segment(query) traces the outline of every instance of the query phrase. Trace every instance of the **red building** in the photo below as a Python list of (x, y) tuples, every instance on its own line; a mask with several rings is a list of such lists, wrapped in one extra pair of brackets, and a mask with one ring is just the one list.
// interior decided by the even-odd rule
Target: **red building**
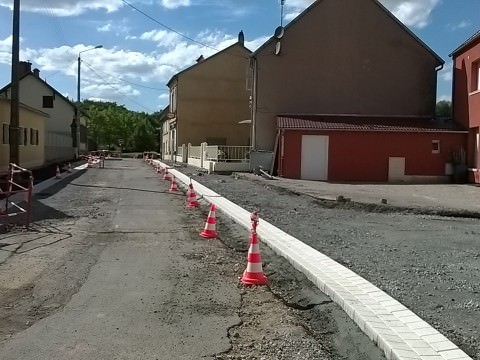
[(467, 150), (467, 165), (474, 170), (476, 182), (480, 182), (480, 178), (477, 170), (480, 166), (479, 155), (480, 147), (479, 143), (480, 111), (480, 30), (450, 54), (453, 60), (453, 119), (469, 130)]
[(449, 175), (453, 175), (452, 158), (466, 142), (467, 131), (454, 122), (406, 118), (351, 116), (342, 115), (308, 116), (284, 115), (276, 117), (279, 134), (278, 173), (282, 177), (313, 180), (379, 182), (449, 182)]

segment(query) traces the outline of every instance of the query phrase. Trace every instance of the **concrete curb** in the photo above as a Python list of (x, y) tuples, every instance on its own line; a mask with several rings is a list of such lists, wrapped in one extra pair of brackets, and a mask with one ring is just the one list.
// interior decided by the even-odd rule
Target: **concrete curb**
[[(260, 239), (277, 253), (285, 258), (345, 311), (357, 324), (363, 332), (383, 350), (387, 359), (400, 360), (466, 360), (471, 358), (435, 329), (399, 302), (352, 271), (309, 246), (272, 225), (266, 221), (261, 219), (257, 231)], [(191, 181), (196, 192), (213, 204), (236, 222), (248, 229), (250, 225), (250, 213), (242, 208), (182, 173), (155, 159), (154, 163), (167, 168), (180, 181), (188, 185)]]

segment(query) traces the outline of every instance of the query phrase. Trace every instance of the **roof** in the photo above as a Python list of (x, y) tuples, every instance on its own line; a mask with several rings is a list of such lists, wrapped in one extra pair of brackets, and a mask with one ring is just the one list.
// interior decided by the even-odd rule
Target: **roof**
[(449, 53), (449, 57), (453, 57), (464, 50), (478, 40), (480, 40), (480, 30), (473, 35), (463, 43), (450, 54)]
[(277, 115), (277, 125), (278, 129), (299, 130), (347, 131), (370, 132), (445, 132), (468, 133), (468, 131), (453, 121), (442, 121), (424, 118), (400, 117), (385, 117), (362, 115)]
[[(220, 51), (219, 51), (211, 56), (192, 65), (177, 73), (173, 75), (167, 83), (167, 86), (170, 86), (171, 82), (179, 76), (190, 70), (195, 67), (208, 61), (216, 57), (217, 56), (226, 52), (233, 47), (238, 45), (245, 49), (250, 55), (252, 51), (245, 47), (242, 43), (238, 42), (236, 42), (230, 46)], [(199, 59), (202, 57), (201, 55)]]
[[(51, 90), (57, 95), (69, 104), (75, 109), (76, 109), (76, 105), (67, 98), (64, 96), (49, 84), (44, 80), (43, 80), (37, 76), (32, 72), (27, 72), (19, 78), (19, 82), (20, 81), (28, 76), (32, 76), (33, 77), (46, 86)], [(9, 89), (11, 87), (11, 83), (7, 84), (7, 85), (0, 89), (0, 93), (2, 93)]]
[[(377, 0), (369, 0), (374, 2), (378, 6), (408, 34), (413, 38), (442, 65), (446, 62), (418, 37), (405, 25), (397, 18), (385, 7)], [(320, 5), (324, 0), (316, 0), (306, 9), (294, 19), (289, 23), (285, 27), (285, 32), (292, 26), (300, 20), (304, 16), (309, 12), (313, 10), (315, 7)], [(273, 36), (268, 40), (255, 51), (252, 55), (254, 57), (259, 53), (267, 46), (272, 42), (278, 39), (274, 36)]]

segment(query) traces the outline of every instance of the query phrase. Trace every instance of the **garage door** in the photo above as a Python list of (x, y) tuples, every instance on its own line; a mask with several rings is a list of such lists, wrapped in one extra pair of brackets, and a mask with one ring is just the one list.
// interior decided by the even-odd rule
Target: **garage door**
[(328, 146), (329, 140), (328, 136), (312, 135), (303, 135), (302, 138), (301, 167), (301, 179), (310, 180), (321, 180), (326, 181), (328, 178)]

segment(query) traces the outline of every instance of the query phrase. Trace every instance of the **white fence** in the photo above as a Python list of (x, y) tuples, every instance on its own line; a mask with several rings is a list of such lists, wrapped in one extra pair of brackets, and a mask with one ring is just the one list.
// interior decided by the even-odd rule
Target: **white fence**
[(250, 146), (237, 146), (215, 145), (208, 145), (207, 143), (203, 143), (199, 146), (193, 146), (190, 144), (187, 146), (178, 147), (176, 157), (176, 161), (187, 163), (190, 165), (205, 169), (211, 172), (216, 172), (245, 171), (249, 171), (250, 160), (249, 160), (251, 148)]

